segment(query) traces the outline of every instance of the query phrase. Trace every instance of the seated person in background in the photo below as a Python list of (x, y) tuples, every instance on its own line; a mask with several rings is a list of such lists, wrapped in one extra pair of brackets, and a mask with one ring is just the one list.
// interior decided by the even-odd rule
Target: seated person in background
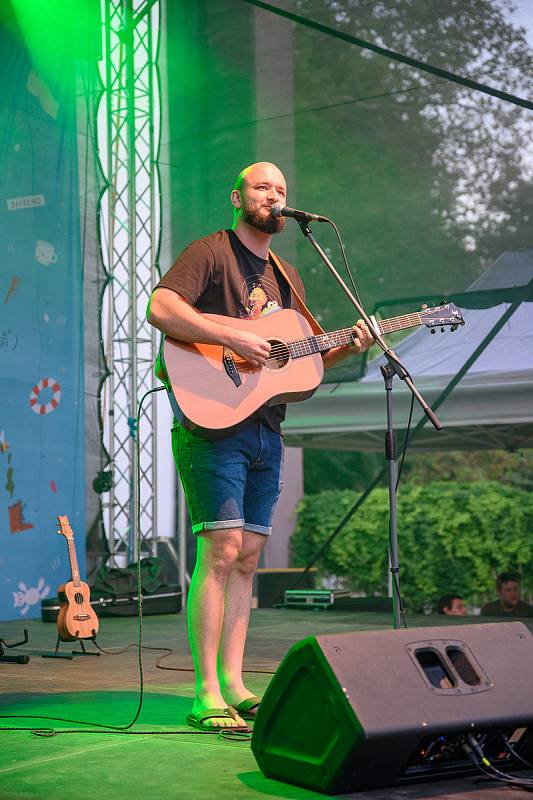
[(533, 606), (521, 600), (520, 595), (520, 579), (515, 573), (505, 572), (497, 576), (496, 583), (496, 587), (499, 599), (488, 603), (482, 607), (480, 612), (482, 616), (521, 617), (533, 617)]
[(438, 602), (438, 614), (450, 616), (466, 616), (467, 614), (463, 599), (459, 595), (451, 594), (443, 595)]

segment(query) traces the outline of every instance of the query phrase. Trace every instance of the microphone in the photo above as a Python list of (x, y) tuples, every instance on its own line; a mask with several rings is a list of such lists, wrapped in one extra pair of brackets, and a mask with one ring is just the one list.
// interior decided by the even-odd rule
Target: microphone
[(328, 218), (320, 215), (300, 210), (285, 206), (282, 206), (279, 202), (272, 205), (270, 210), (272, 215), (277, 218), (282, 217), (291, 217), (297, 220), (298, 223), (319, 222), (329, 222)]

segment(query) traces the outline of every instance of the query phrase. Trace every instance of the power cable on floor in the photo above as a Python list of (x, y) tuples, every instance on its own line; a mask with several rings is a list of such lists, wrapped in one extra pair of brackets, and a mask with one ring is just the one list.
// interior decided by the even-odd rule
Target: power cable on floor
[[(113, 652), (100, 647), (93, 638), (92, 642), (100, 651), (110, 655), (118, 655), (133, 646), (138, 648), (139, 692), (137, 709), (131, 721), (123, 726), (45, 715), (16, 714), (12, 715), (0, 714), (0, 719), (36, 719), (70, 723), (76, 725), (92, 726), (85, 729), (72, 729), (38, 728), (31, 726), (8, 726), (0, 727), (0, 731), (31, 731), (35, 736), (52, 737), (59, 734), (76, 734), (85, 733), (145, 736), (150, 735), (215, 735), (221, 738), (239, 741), (248, 741), (252, 735), (250, 729), (226, 727), (217, 727), (212, 730), (182, 730), (134, 731), (130, 730), (139, 718), (144, 700), (144, 675), (142, 659), (142, 649), (167, 650), (167, 656), (174, 652), (168, 648), (150, 647), (142, 644), (143, 628), (142, 603), (143, 599), (140, 563), (141, 544), (140, 521), (140, 500), (136, 509), (136, 528), (137, 558), (136, 567), (138, 610), (138, 643), (131, 643), (121, 650)], [(138, 405), (136, 423), (137, 476), (138, 496), (140, 495), (140, 444), (139, 429), (143, 403), (150, 394), (160, 391), (165, 391), (165, 386), (151, 388), (143, 395)]]

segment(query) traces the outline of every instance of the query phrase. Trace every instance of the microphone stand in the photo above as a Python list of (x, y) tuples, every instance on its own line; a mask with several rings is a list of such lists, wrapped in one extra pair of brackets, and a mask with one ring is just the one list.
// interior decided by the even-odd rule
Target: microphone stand
[(360, 318), (365, 322), (389, 363), (381, 368), (385, 384), (387, 407), (387, 431), (385, 439), (385, 453), (388, 464), (389, 516), (389, 549), (390, 571), (392, 578), (393, 614), (393, 627), (399, 630), (401, 609), (398, 554), (397, 503), (396, 493), (397, 475), (395, 432), (394, 434), (392, 407), (392, 382), (395, 374), (407, 385), (424, 412), (437, 431), (442, 428), (441, 422), (417, 389), (411, 377), (395, 352), (387, 345), (376, 326), (348, 287), (314, 237), (311, 231), (307, 220), (297, 219), (302, 232), (317, 252), (356, 310)]

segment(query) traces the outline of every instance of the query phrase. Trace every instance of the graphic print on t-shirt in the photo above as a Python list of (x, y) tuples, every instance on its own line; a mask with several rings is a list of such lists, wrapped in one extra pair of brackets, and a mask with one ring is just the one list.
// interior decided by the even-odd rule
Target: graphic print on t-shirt
[(270, 279), (263, 275), (256, 274), (247, 278), (243, 283), (241, 289), (241, 307), (239, 313), (240, 317), (244, 319), (257, 319), (268, 315), (281, 309), (282, 305), (279, 289), (276, 281)]

